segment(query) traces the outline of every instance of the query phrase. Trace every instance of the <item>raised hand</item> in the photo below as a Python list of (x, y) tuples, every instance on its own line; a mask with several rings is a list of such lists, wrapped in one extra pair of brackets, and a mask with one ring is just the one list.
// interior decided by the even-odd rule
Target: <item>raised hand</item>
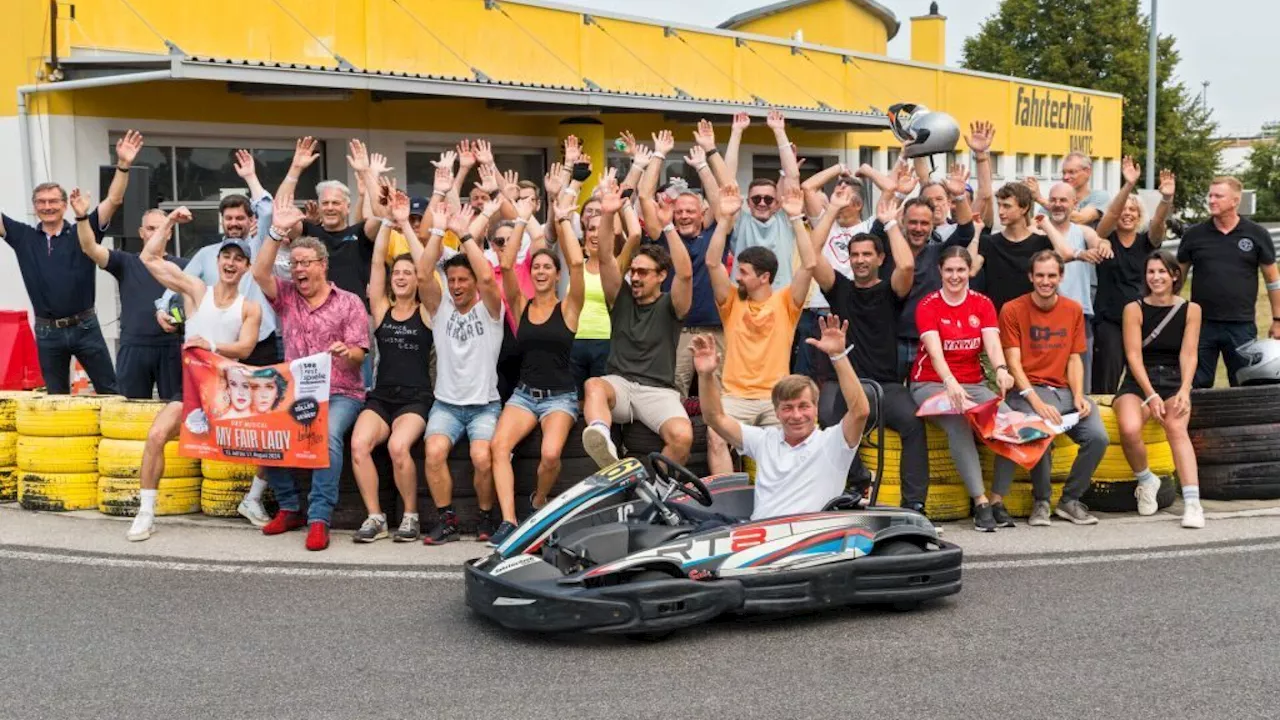
[(918, 183), (918, 179), (911, 170), (907, 160), (901, 156), (894, 170), (895, 176), (895, 192), (904, 196), (909, 195), (914, 191)]
[(708, 334), (697, 334), (691, 340), (691, 350), (693, 357), (694, 368), (697, 373), (709, 375), (714, 373), (719, 365), (719, 359), (714, 338)]
[(690, 148), (689, 154), (685, 157), (685, 163), (695, 168), (700, 168), (706, 165), (706, 152), (700, 145), (695, 145)]
[(475, 185), (487, 193), (492, 196), (498, 192), (499, 188), (499, 182), (497, 169), (494, 165), (485, 163), (479, 166), (478, 173), (481, 180)]
[(307, 169), (319, 158), (318, 148), (319, 142), (310, 136), (306, 136), (296, 141), (295, 146), (295, 152), (292, 160), (291, 167), (299, 171)]
[(647, 167), (653, 158), (653, 151), (645, 144), (636, 145), (632, 156), (633, 162), (643, 168)]
[(544, 188), (547, 197), (552, 198), (558, 196), (564, 186), (563, 178), (564, 166), (558, 162), (553, 162), (550, 167), (548, 172), (544, 177)]
[(781, 193), (781, 207), (786, 213), (791, 218), (802, 216), (804, 205), (804, 198), (802, 189), (797, 184), (789, 184)]
[(663, 228), (671, 224), (674, 212), (674, 202), (665, 193), (661, 193), (658, 197), (655, 210), (660, 226)]
[(507, 195), (513, 202), (519, 196), (519, 173), (513, 170), (508, 170), (503, 173), (500, 178), (500, 182), (503, 193)]
[(127, 168), (131, 166), (144, 144), (143, 136), (139, 132), (132, 130), (127, 130), (124, 136), (119, 139), (116, 144), (117, 160), (117, 165)]
[(447, 193), (452, 186), (454, 175), (451, 165), (438, 164), (435, 168), (433, 184), (433, 191), (437, 191), (441, 193)]
[(320, 224), (322, 220), (319, 209), (318, 203), (314, 200), (308, 200), (304, 203), (303, 210), (305, 220), (314, 224)]
[(743, 200), (740, 193), (740, 188), (736, 182), (730, 182), (720, 188), (720, 194), (719, 205), (716, 209), (718, 219), (722, 221), (727, 221), (737, 216), (741, 209), (743, 204)]
[(1030, 191), (1033, 197), (1037, 199), (1042, 197), (1040, 186), (1038, 179), (1032, 176), (1027, 176), (1021, 181)]
[[(286, 233), (302, 222), (303, 214), (290, 200), (277, 197), (274, 203), (272, 221), (273, 226)], [(178, 208), (184, 211), (185, 208)], [(179, 219), (178, 222), (185, 222)]]
[(1132, 185), (1136, 185), (1141, 176), (1141, 169), (1131, 156), (1126, 156), (1122, 158), (1122, 176), (1126, 184)]
[(376, 175), (382, 175), (395, 169), (389, 166), (387, 157), (379, 153), (371, 153), (369, 160), (369, 170)]
[(945, 188), (951, 197), (957, 197), (966, 193), (966, 186), (970, 176), (969, 168), (964, 164), (957, 163), (952, 166), (949, 174), (945, 182)]
[(1163, 198), (1167, 201), (1172, 201), (1176, 191), (1176, 177), (1174, 173), (1167, 169), (1162, 169), (1159, 174), (1159, 183), (1158, 188)]
[(190, 222), (193, 217), (189, 209), (184, 206), (180, 206), (169, 213), (168, 217), (174, 224), (184, 224)]
[(78, 188), (74, 188), (71, 192), (69, 198), (72, 209), (76, 217), (84, 217), (89, 213), (90, 207), (90, 199), (88, 194), (83, 192)]
[(652, 135), (654, 146), (655, 154), (665, 156), (674, 148), (674, 139), (670, 130), (664, 129)]
[(602, 214), (614, 214), (620, 211), (623, 204), (623, 200), (619, 188), (614, 185), (608, 185), (603, 188), (600, 195), (601, 209)]
[(477, 163), (477, 159), (474, 147), (470, 141), (464, 138), (457, 145), (456, 150), (460, 167), (468, 169), (474, 167)]
[(849, 206), (852, 204), (855, 193), (855, 189), (850, 185), (842, 184), (837, 186), (830, 198), (829, 205), (837, 211)]
[(848, 321), (843, 321), (837, 316), (833, 314), (825, 317), (819, 316), (820, 338), (806, 338), (806, 343), (825, 353), (830, 356), (840, 354), (845, 350), (848, 325)]
[(475, 215), (474, 209), (469, 205), (463, 205), (457, 212), (450, 216), (447, 228), (460, 238), (467, 234), (469, 230), (470, 224)]
[(428, 210), (432, 221), (432, 228), (443, 231), (447, 228), (450, 215), (447, 204), (443, 202), (436, 202), (431, 205)]
[(734, 113), (731, 129), (740, 132), (744, 131), (751, 123), (751, 117), (744, 112)]
[(502, 205), (501, 200), (494, 198), (485, 203), (482, 209), (481, 214), (485, 215), (491, 218), (498, 213)]
[(472, 145), (472, 149), (476, 157), (477, 164), (486, 165), (494, 165), (494, 160), (490, 143), (486, 140), (482, 139), (477, 139)]
[(439, 160), (431, 161), (433, 166), (437, 168), (447, 168), (452, 176), (454, 166), (457, 159), (457, 155), (456, 151), (450, 150), (441, 153)]
[(577, 199), (572, 193), (560, 193), (555, 200), (555, 212), (557, 218), (570, 218), (577, 208)]
[(398, 223), (402, 225), (408, 222), (410, 211), (410, 198), (404, 191), (397, 191), (391, 199), (391, 210), (392, 218)]
[(570, 166), (578, 162), (581, 154), (581, 141), (575, 135), (569, 135), (564, 142), (564, 164)]
[(709, 152), (715, 148), (715, 137), (714, 128), (711, 122), (705, 119), (701, 119), (698, 124), (693, 134), (696, 146), (705, 152)]
[(240, 149), (235, 151), (235, 162), (233, 166), (238, 176), (244, 179), (250, 178), (256, 175), (256, 168), (255, 161), (251, 152), (244, 149)]
[[(534, 201), (532, 197), (518, 199), (514, 204), (518, 217), (522, 220), (527, 222), (534, 212)], [(486, 211), (489, 209), (486, 204)]]
[(352, 170), (358, 174), (370, 169), (370, 160), (366, 145), (359, 138), (350, 140), (348, 148), (347, 161)]
[(785, 130), (785, 117), (781, 111), (775, 109), (769, 111), (766, 122), (768, 127), (774, 131)]
[[(895, 194), (889, 193), (882, 193), (876, 207), (876, 216), (882, 225), (886, 225), (891, 221), (897, 219), (902, 203)], [(848, 188), (851, 192), (853, 188)]]
[(622, 151), (629, 155), (633, 155), (637, 146), (637, 143), (633, 134), (628, 130), (624, 130), (620, 133), (619, 138), (622, 142), (623, 146)]
[(991, 122), (985, 121), (975, 121), (970, 124), (969, 134), (964, 136), (964, 141), (972, 153), (977, 154), (985, 153), (989, 150), (993, 140), (995, 132), (994, 126)]

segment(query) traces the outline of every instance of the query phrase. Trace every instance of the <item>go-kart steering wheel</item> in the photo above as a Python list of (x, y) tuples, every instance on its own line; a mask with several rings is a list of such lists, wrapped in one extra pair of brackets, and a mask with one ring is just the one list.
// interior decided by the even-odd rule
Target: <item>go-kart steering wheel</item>
[(711, 494), (704, 483), (690, 470), (658, 452), (648, 454), (648, 459), (656, 475), (663, 480), (673, 483), (677, 488), (697, 501), (701, 505), (708, 507), (714, 503)]

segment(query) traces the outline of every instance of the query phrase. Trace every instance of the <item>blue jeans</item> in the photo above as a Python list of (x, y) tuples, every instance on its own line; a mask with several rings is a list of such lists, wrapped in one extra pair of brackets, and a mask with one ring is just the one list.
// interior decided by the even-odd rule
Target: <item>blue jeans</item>
[(70, 390), (70, 367), (72, 356), (78, 359), (89, 377), (97, 394), (117, 394), (116, 376), (110, 353), (105, 342), (98, 319), (95, 315), (74, 326), (62, 328), (37, 323), (34, 328), (40, 365), (48, 394), (68, 394)]
[(897, 342), (898, 354), (898, 370), (900, 375), (909, 381), (919, 348), (919, 339), (910, 340), (898, 338)]
[(574, 391), (553, 395), (536, 400), (523, 385), (518, 385), (506, 405), (522, 408), (534, 416), (539, 422), (553, 412), (562, 412), (568, 415), (572, 420), (576, 421), (578, 414), (578, 393)]
[[(352, 398), (331, 394), (329, 402), (328, 429), (329, 468), (312, 470), (311, 486), (308, 501), (308, 521), (329, 523), (334, 508), (338, 499), (339, 479), (341, 475), (344, 461), (344, 439), (363, 407), (363, 403)], [(281, 510), (296, 511), (300, 509), (298, 491), (290, 468), (267, 468), (267, 479)]]
[(1202, 322), (1199, 335), (1197, 368), (1193, 380), (1193, 388), (1212, 388), (1215, 379), (1219, 353), (1226, 364), (1229, 382), (1232, 387), (1238, 386), (1237, 373), (1246, 363), (1236, 350), (1237, 347), (1257, 338), (1257, 327), (1255, 322), (1216, 322), (1207, 320)]

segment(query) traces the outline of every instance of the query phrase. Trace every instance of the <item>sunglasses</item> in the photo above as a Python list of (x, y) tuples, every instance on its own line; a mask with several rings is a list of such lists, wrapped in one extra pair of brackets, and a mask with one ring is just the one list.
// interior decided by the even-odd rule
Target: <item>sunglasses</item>
[(658, 269), (654, 269), (639, 267), (632, 267), (630, 270), (631, 275), (636, 278), (643, 279), (658, 273)]
[(755, 205), (761, 205), (765, 206), (773, 204), (775, 200), (774, 196), (764, 195), (753, 195), (748, 198), (750, 202)]

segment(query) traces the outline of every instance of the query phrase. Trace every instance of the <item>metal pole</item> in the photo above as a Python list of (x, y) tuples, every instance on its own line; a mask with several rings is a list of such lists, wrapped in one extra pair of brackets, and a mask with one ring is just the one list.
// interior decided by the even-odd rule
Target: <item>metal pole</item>
[(1155, 190), (1156, 161), (1155, 150), (1156, 126), (1157, 90), (1157, 55), (1158, 45), (1157, 22), (1157, 6), (1158, 0), (1151, 0), (1149, 46), (1147, 123), (1146, 174), (1146, 185), (1149, 190)]

